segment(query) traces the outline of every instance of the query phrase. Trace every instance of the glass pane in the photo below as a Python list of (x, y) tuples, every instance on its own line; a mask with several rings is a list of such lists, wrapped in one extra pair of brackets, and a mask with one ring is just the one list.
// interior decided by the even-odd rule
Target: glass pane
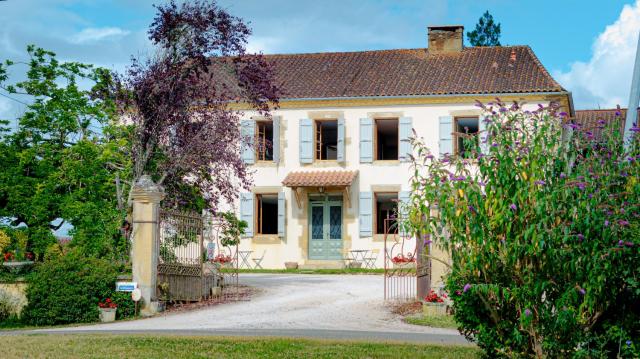
[(323, 239), (323, 207), (319, 206), (312, 206), (312, 239)]
[(330, 206), (330, 239), (341, 239), (341, 228), (342, 220), (341, 216), (342, 208), (341, 206)]

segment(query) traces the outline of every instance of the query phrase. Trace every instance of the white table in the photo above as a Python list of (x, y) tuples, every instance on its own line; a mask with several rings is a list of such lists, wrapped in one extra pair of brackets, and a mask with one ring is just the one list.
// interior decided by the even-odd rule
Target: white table
[(243, 264), (244, 265), (248, 268), (246, 269), (251, 269), (251, 265), (249, 261), (249, 257), (253, 251), (249, 250), (247, 251), (238, 251), (239, 259), (240, 264), (239, 262), (238, 268), (242, 268)]

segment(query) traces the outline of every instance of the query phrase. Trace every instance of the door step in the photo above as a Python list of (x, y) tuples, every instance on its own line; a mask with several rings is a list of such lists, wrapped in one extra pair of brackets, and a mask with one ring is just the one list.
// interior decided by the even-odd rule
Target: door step
[(319, 269), (341, 269), (345, 268), (345, 264), (343, 260), (308, 260), (300, 266), (300, 269), (306, 270)]

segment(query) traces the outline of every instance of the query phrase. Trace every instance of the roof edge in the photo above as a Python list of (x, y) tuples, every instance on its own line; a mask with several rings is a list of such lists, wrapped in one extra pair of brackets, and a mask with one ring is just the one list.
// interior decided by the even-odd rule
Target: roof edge
[(429, 98), (465, 97), (490, 96), (507, 96), (538, 95), (567, 95), (571, 96), (571, 92), (565, 90), (561, 91), (546, 91), (532, 92), (534, 91), (524, 92), (498, 93), (462, 93), (440, 94), (418, 95), (405, 95), (383, 96), (356, 96), (307, 98), (283, 98), (279, 99), (280, 102), (287, 101), (295, 102), (308, 101), (346, 100), (362, 100), (385, 99)]

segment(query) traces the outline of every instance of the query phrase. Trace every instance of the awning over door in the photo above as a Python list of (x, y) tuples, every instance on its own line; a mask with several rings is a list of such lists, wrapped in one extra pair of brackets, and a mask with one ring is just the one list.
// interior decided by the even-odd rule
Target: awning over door
[(300, 198), (298, 188), (305, 187), (317, 187), (319, 192), (323, 192), (327, 189), (342, 189), (345, 194), (347, 204), (350, 208), (350, 197), (349, 188), (357, 176), (358, 171), (348, 171), (329, 170), (325, 171), (295, 171), (288, 174), (282, 182), (283, 186), (292, 187), (299, 209), (301, 206)]

